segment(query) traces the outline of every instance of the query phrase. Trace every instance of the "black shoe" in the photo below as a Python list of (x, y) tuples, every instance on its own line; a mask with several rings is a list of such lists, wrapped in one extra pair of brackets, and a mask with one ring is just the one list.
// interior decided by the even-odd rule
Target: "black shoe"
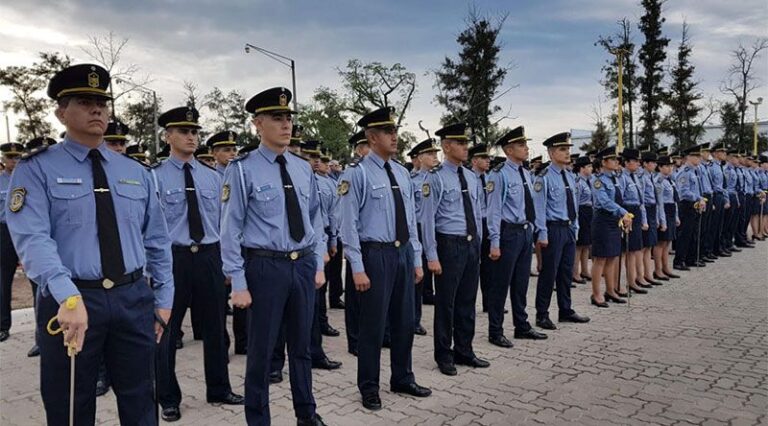
[(667, 277), (669, 277), (671, 279), (676, 279), (680, 278), (680, 276), (672, 273), (666, 273)]
[(336, 337), (340, 335), (340, 332), (331, 326), (327, 324), (321, 327), (321, 331), (322, 335), (330, 337)]
[(588, 281), (591, 281), (592, 279), (592, 277), (588, 275), (582, 274), (580, 274), (580, 277)]
[(385, 339), (382, 344), (382, 347), (385, 348), (391, 348), (391, 341)]
[(605, 301), (601, 302), (597, 302), (594, 297), (595, 296), (590, 296), (590, 301), (592, 305), (602, 308), (608, 308), (609, 306), (609, 304)]
[(350, 348), (349, 350), (348, 348), (348, 353), (356, 357), (358, 356), (358, 350), (356, 349)]
[(325, 424), (323, 420), (317, 413), (313, 416), (315, 417), (302, 419), (302, 418), (297, 419), (297, 426), (326, 426), (326, 422)]
[(236, 347), (234, 351), (235, 354), (238, 355), (247, 355), (247, 348), (238, 348)]
[(269, 383), (274, 384), (281, 383), (283, 380), (283, 376), (282, 371), (274, 371), (269, 373)]
[(648, 292), (649, 291), (639, 288), (632, 288), (629, 290), (633, 293), (638, 294), (647, 294)]
[(651, 285), (654, 286), (660, 286), (664, 284), (662, 282), (651, 279), (646, 278), (645, 280)]
[(554, 323), (553, 323), (549, 317), (544, 317), (546, 318), (537, 319), (536, 321), (536, 325), (540, 328), (548, 330), (556, 330), (557, 328)]
[(345, 305), (343, 301), (341, 300), (336, 300), (338, 301), (334, 301), (330, 302), (329, 307), (332, 309), (345, 309)]
[(705, 263), (714, 263), (715, 261), (715, 259), (712, 259), (706, 256), (705, 256), (701, 258), (701, 262), (702, 261)]
[(673, 269), (683, 271), (690, 271), (690, 268), (687, 266), (683, 264), (674, 264), (673, 267)]
[(312, 360), (312, 368), (315, 369), (330, 370), (334, 370), (338, 369), (342, 366), (342, 362), (330, 360), (327, 356), (323, 360)]
[(494, 345), (504, 348), (511, 348), (514, 346), (512, 342), (508, 340), (505, 336), (501, 335), (502, 336), (495, 336), (489, 337), (489, 342)]
[(181, 339), (177, 339), (175, 343), (176, 349), (182, 349), (184, 346), (183, 340)]
[(721, 251), (723, 252), (717, 253), (717, 256), (722, 257), (730, 257), (732, 256), (730, 252), (725, 251)]
[(391, 391), (395, 393), (411, 395), (412, 396), (421, 398), (430, 396), (433, 392), (428, 388), (421, 386), (414, 382), (404, 385), (391, 386)]
[(438, 363), (438, 368), (441, 373), (448, 376), (456, 376), (457, 374), (457, 370), (454, 364), (452, 363)]
[(244, 405), (244, 396), (236, 394), (230, 391), (228, 394), (221, 398), (210, 398), (206, 401), (211, 404), (222, 405)]
[(742, 250), (738, 248), (735, 246), (736, 247), (728, 248), (729, 252), (733, 253), (737, 253), (742, 251)]
[(549, 337), (545, 334), (537, 331), (532, 328), (527, 329), (529, 330), (515, 330), (514, 334), (514, 338), (517, 339), (540, 340), (545, 340)]
[(475, 356), (470, 358), (455, 357), (455, 364), (458, 365), (468, 366), (474, 368), (486, 368), (490, 367), (490, 363), (488, 361), (481, 359)]
[(36, 357), (40, 355), (40, 351), (38, 345), (35, 344), (28, 352), (27, 355), (27, 357)]
[[(618, 297), (613, 296), (608, 293), (604, 293), (604, 299), (613, 303), (623, 304), (627, 302), (626, 301)], [(617, 295), (621, 296), (621, 294), (617, 292)], [(626, 297), (629, 295), (624, 295), (626, 296), (622, 296), (622, 297)]]
[(655, 280), (662, 281), (669, 281), (670, 278), (665, 276), (664, 277), (660, 276), (655, 273), (654, 272), (653, 276)]
[(382, 405), (381, 400), (378, 394), (370, 394), (372, 395), (363, 396), (362, 401), (363, 406), (369, 410), (376, 411), (381, 409)]
[(0, 331), (0, 342), (6, 341), (9, 337), (10, 336), (9, 331), (5, 330), (1, 330), (3, 331)]
[(638, 286), (645, 289), (648, 289), (654, 287), (650, 284), (647, 284), (640, 282), (636, 280), (635, 283)]
[(572, 282), (580, 284), (585, 284), (588, 282), (585, 279), (581, 278), (573, 278), (572, 276)]
[(164, 421), (169, 422), (173, 422), (177, 421), (181, 418), (181, 414), (179, 408), (180, 407), (173, 407), (163, 408), (161, 417)]
[(622, 298), (626, 298), (628, 297), (628, 293), (623, 293), (619, 291), (616, 291), (617, 296)]
[(415, 328), (414, 332), (416, 335), (420, 335), (422, 336), (427, 335), (427, 331), (426, 330), (423, 326), (419, 325)]
[(704, 261), (700, 260), (699, 262), (694, 264), (697, 267), (705, 267), (706, 265), (706, 263)]
[(559, 316), (558, 322), (582, 323), (587, 323), (590, 321), (590, 317), (582, 316), (574, 312), (568, 315), (564, 316)]

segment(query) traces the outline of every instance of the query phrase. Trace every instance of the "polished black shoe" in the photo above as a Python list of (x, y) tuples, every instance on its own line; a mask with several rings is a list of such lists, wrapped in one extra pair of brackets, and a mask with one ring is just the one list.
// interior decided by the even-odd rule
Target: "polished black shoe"
[(512, 342), (508, 340), (505, 336), (501, 335), (499, 336), (495, 336), (489, 337), (489, 342), (494, 345), (504, 348), (511, 348), (514, 346)]
[(321, 331), (322, 335), (330, 337), (336, 337), (340, 335), (340, 332), (331, 326), (327, 324), (321, 327)]
[(234, 351), (235, 354), (238, 355), (247, 355), (247, 348), (238, 348), (236, 347)]
[(344, 309), (345, 307), (345, 305), (343, 301), (339, 300), (337, 301), (332, 301), (329, 305), (331, 309)]
[(452, 363), (438, 363), (438, 368), (441, 373), (445, 375), (452, 376), (456, 376), (457, 374), (457, 370), (454, 364)]
[(714, 263), (715, 261), (716, 260), (711, 258), (704, 256), (706, 257), (702, 257), (701, 260), (702, 261), (705, 263)]
[(173, 422), (177, 421), (181, 418), (181, 414), (179, 408), (180, 407), (169, 407), (167, 408), (163, 408), (161, 415), (163, 420), (167, 422)]
[(616, 291), (617, 296), (623, 298), (624, 298), (628, 297), (628, 293), (623, 293), (619, 291)]
[(655, 280), (662, 281), (669, 281), (670, 278), (665, 276), (659, 276), (658, 274), (654, 273), (653, 276)]
[(582, 323), (586, 323), (590, 322), (590, 318), (585, 316), (582, 316), (574, 312), (569, 315), (563, 316), (559, 316), (558, 322)]
[(458, 365), (468, 366), (474, 368), (486, 368), (490, 367), (490, 363), (488, 361), (481, 359), (475, 356), (470, 358), (455, 357), (455, 364)]
[(433, 392), (428, 388), (421, 386), (414, 382), (404, 385), (391, 386), (391, 391), (395, 393), (411, 395), (412, 396), (421, 398), (430, 396)]
[(269, 373), (269, 383), (274, 384), (281, 383), (283, 380), (283, 376), (282, 371), (274, 371)]
[(722, 257), (731, 257), (732, 255), (731, 253), (726, 251), (721, 251), (723, 252), (717, 253), (717, 256)]
[(176, 340), (175, 345), (177, 350), (180, 349), (182, 349), (184, 346), (183, 340), (179, 338), (179, 339)]
[(604, 292), (604, 299), (613, 303), (624, 304), (627, 302), (625, 300), (620, 298), (621, 297), (627, 297), (628, 295), (629, 294), (625, 294), (622, 296), (622, 293), (620, 293), (616, 292), (619, 297), (615, 297), (606, 292), (605, 294)]
[(650, 284), (646, 284), (639, 281), (635, 281), (635, 284), (640, 287), (645, 289), (649, 289), (654, 287)]
[(323, 420), (320, 415), (316, 414), (311, 418), (306, 418), (302, 419), (302, 418), (297, 419), (297, 426), (326, 426), (326, 424)]
[(9, 331), (5, 330), (1, 330), (3, 331), (0, 331), (0, 342), (6, 341), (9, 337), (10, 336)]
[(244, 396), (236, 394), (230, 391), (228, 394), (221, 398), (210, 398), (206, 401), (211, 404), (222, 405), (244, 405)]
[(732, 253), (737, 253), (743, 251), (739, 248), (736, 247), (738, 246), (734, 246), (734, 247), (727, 249)]
[(365, 395), (362, 399), (362, 403), (365, 408), (369, 410), (376, 411), (381, 409), (382, 405), (381, 400), (378, 394), (371, 394), (369, 395)]
[(667, 276), (671, 279), (679, 279), (680, 277), (681, 276), (671, 273), (666, 273)]
[(663, 283), (659, 281), (653, 280), (655, 279), (650, 279), (647, 278), (645, 279), (650, 285), (655, 286), (659, 286), (663, 285)]
[(544, 317), (546, 318), (537, 319), (536, 321), (536, 325), (540, 328), (548, 330), (556, 330), (557, 328), (554, 323), (553, 323), (549, 317)]
[(573, 278), (572, 276), (572, 282), (580, 284), (585, 284), (588, 282), (585, 279), (581, 278)]
[(648, 292), (648, 291), (641, 288), (631, 288), (630, 291), (635, 294), (647, 294)]
[(690, 271), (690, 269), (688, 266), (681, 264), (674, 264), (673, 267), (673, 269), (683, 271)]
[(590, 303), (595, 306), (602, 308), (608, 308), (609, 306), (609, 304), (605, 301), (601, 302), (597, 302), (594, 297), (595, 296), (590, 296)]
[(548, 339), (548, 335), (537, 331), (532, 328), (527, 329), (529, 330), (519, 330), (515, 329), (514, 336), (515, 339), (540, 340), (544, 340)]
[(416, 335), (420, 335), (422, 336), (427, 335), (427, 331), (426, 330), (423, 326), (419, 325), (415, 328), (414, 332)]
[(342, 362), (330, 360), (327, 356), (323, 359), (319, 360), (312, 360), (312, 368), (315, 369), (330, 370), (334, 370), (338, 369), (342, 366)]
[(704, 261), (700, 260), (699, 262), (695, 264), (695, 266), (700, 267), (705, 267), (706, 265), (706, 263)]
[(40, 351), (38, 345), (35, 344), (28, 352), (27, 355), (27, 357), (36, 357), (40, 355)]
[(582, 274), (580, 274), (580, 277), (588, 281), (591, 281), (592, 279), (592, 277), (588, 275)]

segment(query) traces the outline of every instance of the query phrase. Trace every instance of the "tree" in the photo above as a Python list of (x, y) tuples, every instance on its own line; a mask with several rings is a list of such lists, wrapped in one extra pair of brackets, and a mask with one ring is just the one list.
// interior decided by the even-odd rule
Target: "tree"
[(323, 141), (323, 147), (327, 148), (334, 158), (348, 158), (350, 154), (350, 149), (347, 143), (349, 137), (353, 132), (356, 124), (348, 118), (349, 106), (333, 91), (326, 87), (321, 87), (315, 90), (311, 103), (301, 105), (297, 121), (303, 125), (305, 138), (317, 139)]
[[(631, 31), (631, 23), (626, 17), (618, 22), (620, 29), (616, 34), (609, 36), (600, 36), (595, 44), (606, 50), (610, 55), (602, 67), (603, 77), (601, 81), (610, 99), (618, 99), (618, 60), (614, 52), (622, 51), (622, 80), (623, 89), (622, 98), (624, 110), (622, 128), (624, 133), (627, 137), (627, 146), (634, 147), (634, 104), (637, 99), (637, 66), (635, 52), (635, 45)], [(614, 130), (618, 129), (618, 112), (613, 112), (610, 116), (610, 121)]]
[(600, 101), (598, 104), (593, 107), (593, 118), (595, 129), (591, 134), (591, 139), (589, 143), (582, 145), (580, 149), (585, 152), (593, 150), (601, 150), (609, 145), (610, 141), (610, 134), (608, 130), (602, 110), (602, 105)]
[[(755, 61), (760, 55), (762, 51), (768, 48), (768, 39), (763, 38), (755, 40), (749, 49), (740, 43), (737, 49), (734, 50), (730, 53), (734, 61), (730, 67), (726, 79), (722, 82), (721, 91), (734, 97), (736, 106), (739, 113), (739, 126), (744, 129), (745, 123), (745, 117), (748, 107), (749, 96), (752, 91), (759, 87), (758, 80), (754, 74), (756, 65)], [(739, 132), (739, 144), (752, 139), (750, 138), (745, 139), (746, 132)]]
[(662, 16), (662, 7), (665, 0), (640, 0), (645, 12), (640, 20), (639, 28), (646, 39), (640, 49), (638, 57), (644, 69), (644, 73), (639, 77), (641, 101), (641, 119), (644, 125), (639, 135), (641, 144), (655, 147), (656, 142), (655, 135), (660, 118), (659, 111), (662, 105), (665, 95), (661, 84), (663, 79), (663, 64), (666, 58), (665, 50), (670, 40), (662, 35), (662, 24), (666, 21)]
[(492, 122), (492, 117), (503, 109), (494, 102), (514, 88), (513, 86), (499, 92), (505, 78), (512, 65), (499, 66), (499, 55), (501, 48), (499, 34), (508, 15), (505, 14), (493, 20), (482, 16), (473, 8), (469, 12), (466, 22), (467, 28), (462, 31), (457, 38), (460, 50), (457, 60), (446, 56), (439, 70), (435, 71), (435, 87), (439, 90), (435, 100), (446, 109), (447, 113), (442, 118), (443, 123), (462, 121), (467, 123), (470, 130), (484, 141), (493, 141), (498, 135), (497, 123), (506, 116)]
[[(250, 116), (243, 106), (245, 103), (245, 98), (240, 92), (233, 90), (226, 94), (219, 87), (214, 87), (211, 91), (203, 97), (202, 105), (210, 111), (211, 117), (208, 121), (213, 123), (213, 127), (209, 130), (213, 133), (229, 130), (235, 130), (238, 134), (237, 142), (240, 147), (248, 144), (257, 140), (256, 135), (251, 132), (250, 120)], [(192, 96), (194, 96), (194, 90)]]
[(12, 99), (3, 103), (4, 107), (22, 116), (16, 123), (18, 141), (23, 142), (39, 136), (49, 136), (54, 130), (47, 118), (48, 110), (56, 104), (47, 98), (44, 93), (49, 81), (54, 74), (70, 65), (72, 59), (68, 56), (61, 56), (57, 53), (39, 52), (39, 61), (28, 67), (22, 66), (11, 66), (0, 69), (0, 85), (8, 87), (12, 95)]
[[(121, 117), (130, 129), (130, 139), (146, 147), (154, 147), (157, 128), (155, 120), (153, 98), (151, 94), (145, 93), (137, 100), (132, 102), (128, 101), (122, 111)], [(158, 109), (162, 108), (162, 99), (158, 97)], [(151, 152), (155, 152), (150, 149)]]

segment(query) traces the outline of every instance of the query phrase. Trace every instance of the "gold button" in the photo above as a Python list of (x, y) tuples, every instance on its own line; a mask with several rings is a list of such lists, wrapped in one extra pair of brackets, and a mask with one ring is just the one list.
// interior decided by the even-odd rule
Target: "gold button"
[(467, 241), (472, 241), (473, 237), (472, 235), (467, 235)]
[(394, 243), (394, 246), (397, 248), (399, 248), (401, 244), (400, 241), (396, 240)]
[(299, 253), (296, 251), (292, 251), (289, 256), (291, 260), (297, 260), (299, 256)]
[(113, 288), (115, 283), (112, 280), (108, 279), (104, 279), (102, 283), (103, 288), (108, 289), (109, 289)]
[(197, 245), (193, 245), (190, 247), (190, 251), (193, 253), (197, 253), (199, 251), (199, 247)]

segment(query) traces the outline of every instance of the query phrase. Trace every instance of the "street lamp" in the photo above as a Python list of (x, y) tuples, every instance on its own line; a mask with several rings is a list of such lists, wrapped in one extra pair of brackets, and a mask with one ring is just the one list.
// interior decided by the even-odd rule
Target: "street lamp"
[(130, 86), (134, 89), (142, 92), (146, 94), (151, 94), (153, 99), (153, 113), (154, 137), (155, 141), (154, 145), (150, 147), (150, 153), (153, 158), (156, 158), (157, 154), (160, 150), (160, 133), (158, 123), (158, 115), (159, 115), (156, 91), (153, 90), (129, 81), (117, 78), (116, 81), (119, 84), (126, 84)]
[(618, 121), (617, 130), (617, 152), (623, 151), (623, 128), (624, 124), (623, 119), (623, 56), (630, 53), (626, 49), (618, 48), (614, 48), (609, 50), (611, 54), (615, 55), (616, 57), (618, 68), (618, 77), (617, 88), (618, 98), (617, 123)]
[(298, 111), (295, 70), (295, 61), (290, 58), (268, 50), (248, 43), (245, 43), (244, 49), (246, 54), (250, 53), (251, 49), (263, 54), (280, 63), (290, 68), (292, 77), (293, 105), (294, 110)]
[(749, 101), (750, 104), (754, 106), (755, 110), (755, 116), (753, 126), (753, 155), (757, 157), (758, 151), (758, 106), (762, 103), (763, 99), (762, 97), (758, 97), (756, 102), (754, 101)]

